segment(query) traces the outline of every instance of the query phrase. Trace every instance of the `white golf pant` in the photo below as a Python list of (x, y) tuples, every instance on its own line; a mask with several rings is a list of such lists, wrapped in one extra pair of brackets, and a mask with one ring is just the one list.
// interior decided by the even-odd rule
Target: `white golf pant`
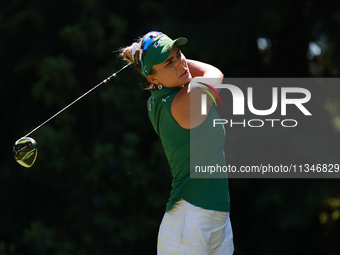
[(228, 212), (222, 212), (204, 209), (193, 205), (182, 199), (176, 203), (170, 211), (165, 213), (159, 231), (157, 253), (159, 255), (228, 255), (232, 255), (234, 250), (232, 228)]

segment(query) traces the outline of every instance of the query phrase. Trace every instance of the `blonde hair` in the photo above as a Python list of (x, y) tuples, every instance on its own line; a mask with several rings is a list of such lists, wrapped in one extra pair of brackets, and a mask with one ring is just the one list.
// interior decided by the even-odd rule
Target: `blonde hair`
[[(143, 37), (141, 37), (134, 43), (129, 46), (120, 48), (119, 51), (119, 57), (129, 63), (133, 63), (135, 68), (136, 69), (137, 69), (139, 73), (141, 70), (141, 63), (139, 59), (140, 49), (141, 44)], [(156, 89), (156, 87), (155, 85), (151, 83), (146, 83), (148, 84), (141, 86), (144, 88), (142, 89), (151, 90)], [(150, 74), (154, 74), (156, 72), (152, 69), (151, 68)], [(136, 47), (135, 48), (135, 49), (132, 48)]]
[(124, 60), (129, 63), (134, 63), (135, 69), (136, 67), (139, 72), (141, 69), (141, 64), (139, 60), (139, 52), (141, 43), (141, 39), (138, 40), (137, 45), (134, 54), (132, 54), (132, 51), (134, 44), (130, 45), (131, 46), (124, 47), (119, 50), (119, 57), (120, 57)]

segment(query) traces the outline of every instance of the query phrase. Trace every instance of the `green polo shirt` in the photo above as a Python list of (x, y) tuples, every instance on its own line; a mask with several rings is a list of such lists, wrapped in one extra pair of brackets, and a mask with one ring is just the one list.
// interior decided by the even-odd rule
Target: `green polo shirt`
[[(225, 131), (223, 125), (213, 128), (212, 121), (219, 118), (218, 114), (215, 108), (211, 107), (208, 115), (205, 121), (200, 125), (192, 129), (185, 129), (179, 126), (172, 116), (170, 109), (173, 98), (181, 88), (164, 88), (160, 90), (153, 90), (147, 104), (149, 118), (156, 132), (160, 138), (169, 164), (171, 173), (173, 178), (169, 201), (166, 206), (166, 211), (170, 211), (174, 204), (182, 198), (193, 205), (212, 210), (230, 212), (230, 200), (228, 182), (228, 178), (196, 178), (190, 178), (190, 171), (195, 171), (190, 168), (190, 160), (195, 161), (195, 165), (220, 166), (225, 166), (225, 159), (223, 150)], [(194, 164), (192, 163), (192, 169)]]

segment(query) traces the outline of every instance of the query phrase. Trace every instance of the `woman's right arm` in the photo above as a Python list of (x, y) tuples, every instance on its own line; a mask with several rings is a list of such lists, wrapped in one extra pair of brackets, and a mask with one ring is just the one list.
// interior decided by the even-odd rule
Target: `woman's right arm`
[[(204, 91), (198, 88), (202, 88), (207, 89), (207, 87), (201, 84), (192, 81), (189, 85), (185, 87), (177, 93), (173, 100), (171, 107), (171, 111), (172, 115), (178, 124), (182, 127), (187, 129), (195, 127), (199, 125), (205, 120), (207, 115), (201, 115), (201, 95), (205, 93)], [(214, 86), (216, 84), (221, 84), (223, 79), (223, 73), (217, 68), (211, 65), (202, 62), (191, 60), (187, 60), (188, 66), (191, 74), (193, 78), (198, 77), (209, 78), (213, 79), (205, 79), (204, 82), (208, 82), (210, 86)], [(213, 101), (212, 97), (207, 97), (207, 105), (210, 105)], [(209, 110), (207, 108), (207, 113)]]
[(214, 78), (219, 79), (223, 79), (224, 76), (222, 72), (217, 68), (209, 64), (208, 64), (194, 60), (191, 60), (187, 59), (187, 63), (191, 74), (193, 78), (196, 77)]

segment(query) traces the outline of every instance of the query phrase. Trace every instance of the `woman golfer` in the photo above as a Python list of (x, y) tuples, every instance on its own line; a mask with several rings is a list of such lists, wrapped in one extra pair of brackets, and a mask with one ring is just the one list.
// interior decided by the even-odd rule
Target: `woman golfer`
[[(148, 88), (152, 94), (147, 103), (148, 114), (153, 127), (160, 138), (171, 169), (172, 177), (172, 188), (169, 200), (166, 206), (166, 211), (159, 230), (157, 251), (159, 255), (164, 254), (203, 255), (231, 255), (234, 249), (232, 229), (229, 216), (230, 208), (230, 201), (227, 178), (191, 178), (190, 172), (196, 171), (190, 165), (190, 161), (196, 160), (199, 166), (225, 166), (225, 161), (223, 149), (225, 131), (223, 125), (213, 126), (213, 119), (219, 118), (215, 107), (207, 107), (205, 116), (201, 114), (201, 97), (209, 89), (214, 91), (214, 80), (210, 84), (191, 81), (195, 77), (204, 77), (217, 79), (217, 84), (221, 84), (223, 77), (222, 72), (213, 66), (197, 61), (186, 59), (178, 46), (187, 43), (187, 38), (170, 39), (167, 35), (160, 32), (149, 32), (140, 40), (121, 50), (121, 56), (128, 62), (132, 63), (150, 84)], [(206, 99), (208, 105), (212, 104), (213, 100), (209, 95)]]

